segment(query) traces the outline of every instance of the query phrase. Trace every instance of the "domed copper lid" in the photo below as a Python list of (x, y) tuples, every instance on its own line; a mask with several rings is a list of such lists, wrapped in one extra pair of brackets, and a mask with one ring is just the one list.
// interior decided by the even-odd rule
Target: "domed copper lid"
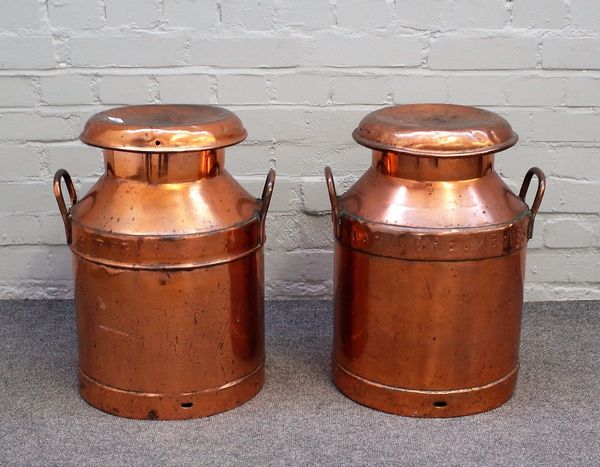
[(360, 144), (376, 150), (386, 150), (418, 155), (428, 155), (440, 157), (453, 157), (479, 155), (497, 152), (514, 145), (518, 138), (507, 121), (497, 114), (475, 107), (444, 104), (413, 104), (386, 107), (368, 114), (353, 133), (354, 139)]
[(204, 105), (142, 105), (115, 108), (96, 114), (88, 120), (80, 137), (84, 143), (103, 148), (139, 152), (173, 152), (205, 150), (229, 146), (243, 141), (246, 137), (247, 133), (240, 119), (230, 111), (216, 106)]

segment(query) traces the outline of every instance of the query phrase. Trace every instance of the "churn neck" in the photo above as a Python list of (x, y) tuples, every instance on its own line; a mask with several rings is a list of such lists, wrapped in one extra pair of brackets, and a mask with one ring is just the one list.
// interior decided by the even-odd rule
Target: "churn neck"
[(373, 150), (372, 157), (372, 165), (378, 172), (389, 176), (420, 181), (452, 181), (472, 179), (482, 177), (493, 171), (494, 163), (494, 154), (488, 154), (481, 156), (446, 158), (418, 156), (390, 151)]
[(153, 184), (193, 182), (205, 178), (217, 176), (224, 170), (224, 162), (225, 152), (223, 148), (200, 151), (193, 151), (172, 153), (139, 153), (127, 151), (120, 151), (109, 149), (104, 150), (105, 169), (108, 176)]

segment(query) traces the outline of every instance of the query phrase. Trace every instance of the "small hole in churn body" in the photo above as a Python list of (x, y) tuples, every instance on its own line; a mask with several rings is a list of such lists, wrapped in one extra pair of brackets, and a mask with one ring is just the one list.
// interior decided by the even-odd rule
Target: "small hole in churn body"
[(441, 401), (437, 401), (433, 402), (433, 405), (437, 408), (442, 408), (447, 406), (447, 402), (445, 401), (439, 400)]
[(193, 405), (193, 403), (191, 402), (183, 402), (185, 403), (181, 403), (181, 407), (187, 409), (187, 408), (191, 408)]

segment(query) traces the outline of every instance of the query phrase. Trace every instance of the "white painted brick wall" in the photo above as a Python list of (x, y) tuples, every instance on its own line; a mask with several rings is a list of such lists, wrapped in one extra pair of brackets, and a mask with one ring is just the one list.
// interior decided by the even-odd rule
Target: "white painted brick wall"
[(332, 79), (329, 76), (320, 74), (307, 74), (295, 72), (295, 73), (272, 75), (270, 79), (275, 94), (274, 99), (281, 104), (295, 104), (322, 105), (328, 103), (331, 99), (331, 88), (330, 84)]
[(333, 96), (334, 103), (339, 104), (379, 104), (383, 105), (392, 103), (392, 92), (389, 77), (372, 74), (367, 75), (356, 75), (338, 76), (333, 79), (333, 87), (334, 91)]
[(453, 26), (458, 29), (468, 28), (479, 29), (501, 29), (508, 23), (510, 16), (507, 3), (502, 1), (492, 0), (455, 0), (450, 11), (451, 13), (450, 17)]
[(569, 106), (595, 106), (600, 105), (600, 78), (595, 76), (576, 76), (567, 77), (566, 80), (564, 94), (564, 105)]
[(44, 76), (40, 78), (40, 84), (43, 104), (56, 105), (93, 104), (93, 99), (91, 81), (91, 76), (88, 75), (64, 74), (55, 76)]
[(532, 28), (546, 30), (560, 29), (568, 26), (568, 10), (567, 1), (562, 0), (529, 1), (527, 0), (517, 0), (512, 3), (512, 26), (519, 28)]
[(497, 70), (514, 70), (535, 68), (537, 64), (537, 38), (523, 31), (519, 36), (505, 34), (501, 37), (498, 32), (482, 34), (476, 33), (468, 35), (463, 31), (459, 33), (451, 33), (438, 36), (433, 40), (428, 58), (428, 65), (433, 70), (480, 70), (484, 69)]
[(588, 30), (598, 30), (600, 27), (600, 16), (597, 11), (598, 3), (594, 0), (570, 0), (570, 5), (571, 23), (574, 28)]
[(0, 140), (7, 141), (51, 141), (57, 139), (67, 140), (76, 137), (77, 132), (71, 124), (72, 115), (50, 115), (33, 113), (30, 109), (17, 112), (6, 112), (0, 115)]
[(303, 43), (302, 39), (296, 38), (269, 36), (258, 36), (254, 34), (247, 38), (233, 37), (218, 38), (214, 37), (193, 40), (191, 44), (191, 64), (195, 65), (234, 68), (264, 68), (297, 67), (301, 62), (301, 54)]
[(282, 28), (291, 29), (299, 31), (310, 31), (327, 29), (334, 23), (333, 18), (333, 13), (335, 8), (333, 2), (318, 0), (303, 0), (302, 2), (294, 1), (280, 2), (277, 13), (278, 23)]
[(32, 107), (37, 103), (38, 99), (35, 87), (34, 80), (33, 78), (25, 79), (22, 77), (9, 77), (5, 76), (0, 78), (0, 101), (3, 107)]
[(453, 13), (452, 2), (445, 0), (424, 0), (417, 2), (413, 0), (397, 0), (394, 14), (397, 23), (401, 27), (413, 28), (419, 30), (428, 30), (432, 32), (453, 28), (452, 17)]
[(435, 75), (417, 76), (409, 74), (403, 75), (391, 76), (391, 84), (393, 95), (394, 103), (399, 104), (414, 102), (429, 103), (444, 102), (448, 102), (449, 87), (447, 83), (447, 77)]
[[(588, 69), (596, 69), (600, 68), (600, 38), (596, 37), (574, 37), (550, 36), (542, 40), (542, 67), (549, 69), (569, 69), (573, 70)], [(596, 12), (590, 11), (591, 16)]]
[(45, 146), (45, 155), (44, 166), (47, 166), (49, 174), (54, 174), (58, 169), (68, 167), (70, 173), (77, 174), (77, 177), (92, 177), (101, 175), (103, 171), (103, 161), (101, 153), (98, 149), (94, 148), (74, 142), (75, 143), (50, 143)]
[(2, 45), (0, 48), (0, 69), (5, 70), (27, 70), (34, 69), (41, 70), (54, 68), (57, 64), (55, 56), (55, 46), (52, 36), (19, 36), (16, 31), (0, 32), (0, 38)]
[(190, 104), (204, 104), (212, 102), (211, 98), (212, 92), (212, 83), (213, 79), (207, 75), (188, 75), (184, 76), (178, 75), (157, 76), (156, 78), (158, 85), (160, 101), (164, 103), (177, 104), (185, 103)]
[(506, 89), (508, 77), (504, 76), (498, 76), (492, 75), (484, 76), (480, 76), (476, 74), (467, 74), (469, 75), (453, 76), (449, 77), (447, 84), (449, 101), (454, 103), (468, 105), (492, 106), (503, 105), (507, 102)]
[(106, 105), (129, 104), (146, 104), (152, 102), (152, 97), (149, 78), (146, 76), (133, 76), (109, 75), (107, 76), (102, 76), (97, 80), (96, 85), (99, 102)]
[(68, 44), (70, 51), (71, 65), (84, 68), (89, 67), (105, 68), (110, 67), (164, 67), (181, 65), (184, 60), (186, 44), (188, 40), (187, 33), (180, 34), (165, 32), (161, 34), (154, 32), (144, 32), (126, 31), (118, 32), (108, 29), (102, 31), (75, 36), (69, 39)]
[(337, 3), (336, 14), (337, 12), (337, 25), (342, 28), (353, 30), (366, 28), (371, 29), (388, 27), (392, 19), (393, 2), (378, 0), (344, 0)]
[(267, 77), (263, 75), (234, 74), (236, 75), (220, 75), (217, 80), (217, 96), (219, 103), (224, 105), (249, 104), (266, 104), (269, 100)]
[(0, 28), (5, 29), (10, 29), (25, 28), (29, 29), (39, 27), (42, 21), (42, 17), (41, 12), (42, 4), (36, 0), (3, 0), (2, 5), (2, 13), (0, 16)]
[(369, 165), (370, 151), (355, 144), (350, 133), (365, 114), (387, 103), (449, 102), (484, 106), (506, 117), (520, 135), (520, 145), (497, 157), (498, 171), (515, 190), (529, 166), (538, 165), (548, 174), (548, 191), (538, 218), (527, 264), (527, 299), (600, 298), (600, 17), (597, 0), (4, 0), (0, 2), (0, 258), (0, 298), (68, 296), (72, 291), (69, 254), (51, 188), (52, 175), (59, 166), (69, 169), (82, 195), (103, 170), (100, 150), (85, 147), (76, 139), (87, 117), (112, 105), (155, 103), (221, 103), (239, 114), (249, 131), (248, 141), (228, 150), (227, 166), (251, 192), (260, 195), (266, 172), (273, 165), (279, 173), (268, 222), (266, 289), (269, 298), (330, 297), (332, 290), (332, 238), (322, 166), (332, 165), (339, 192), (350, 186)]
[(534, 107), (555, 106), (560, 106), (564, 98), (564, 79), (560, 77), (541, 77), (537, 75), (528, 76), (514, 77), (507, 81), (505, 88), (506, 100), (507, 104), (513, 106), (530, 106)]
[(107, 22), (104, 13), (103, 3), (96, 0), (46, 0), (48, 10), (49, 22), (49, 26), (53, 29), (75, 29), (82, 30), (100, 27)]
[(425, 40), (421, 35), (411, 36), (395, 34), (383, 37), (376, 37), (367, 35), (358, 37), (345, 35), (340, 32), (336, 31), (332, 33), (323, 33), (316, 35), (308, 51), (307, 64), (314, 67), (339, 67), (343, 68), (356, 67), (404, 67), (417, 66), (421, 63), (423, 50), (426, 44)]
[(233, 27), (236, 26), (248, 31), (266, 31), (272, 29), (275, 25), (277, 21), (278, 2), (255, 0), (221, 0), (219, 3), (221, 18), (222, 22), (229, 24)]
[(105, 9), (107, 24), (116, 27), (127, 26), (135, 28), (148, 28), (159, 23), (160, 17), (160, 2), (157, 0), (105, 0)]
[(2, 143), (0, 146), (1, 159), (3, 163), (3, 167), (0, 173), (0, 182), (7, 181), (34, 179), (40, 177), (41, 173), (42, 162), (41, 151), (39, 147), (35, 145), (18, 143)]
[(166, 23), (168, 27), (179, 28), (187, 27), (194, 28), (207, 28), (217, 24), (219, 14), (215, 0), (163, 0), (162, 9), (162, 18)]

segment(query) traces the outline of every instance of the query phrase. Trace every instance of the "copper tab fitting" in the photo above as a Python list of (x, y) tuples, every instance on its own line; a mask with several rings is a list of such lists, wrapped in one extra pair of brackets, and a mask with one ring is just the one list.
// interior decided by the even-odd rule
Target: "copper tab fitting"
[[(339, 390), (354, 401), (385, 412), (416, 417), (450, 417), (483, 412), (499, 406), (511, 397), (517, 377), (526, 247), (545, 188), (545, 176), (539, 168), (531, 168), (517, 197), (494, 171), (494, 154), (515, 144), (518, 138), (506, 121), (494, 113), (473, 107), (429, 104), (386, 107), (365, 117), (353, 134), (357, 142), (373, 150), (372, 166), (345, 194), (337, 196), (330, 168), (325, 171), (332, 207), (335, 241), (335, 301), (333, 379)], [(538, 188), (531, 208), (524, 202), (532, 176), (537, 176)]]
[[(224, 147), (244, 141), (247, 133), (238, 117), (226, 110), (215, 106), (149, 105), (112, 109), (93, 116), (86, 124), (80, 139), (87, 144), (103, 148), (106, 172), (84, 197), (78, 200), (70, 175), (64, 170), (57, 171), (54, 188), (73, 256), (79, 359), (80, 392), (85, 400), (96, 408), (119, 416), (143, 419), (184, 419), (210, 415), (237, 407), (258, 393), (264, 382), (264, 302), (263, 247), (265, 239), (265, 221), (276, 173), (270, 170), (261, 200), (253, 197), (224, 169)], [(66, 184), (71, 202), (69, 209), (62, 194), (62, 179)]]

